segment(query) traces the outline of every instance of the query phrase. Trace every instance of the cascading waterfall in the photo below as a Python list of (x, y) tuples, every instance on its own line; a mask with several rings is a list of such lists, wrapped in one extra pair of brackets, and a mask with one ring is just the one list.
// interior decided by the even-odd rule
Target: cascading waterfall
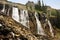
[(12, 18), (18, 22), (19, 22), (19, 13), (18, 15), (19, 11), (18, 13), (18, 8), (13, 7), (12, 13), (13, 12), (12, 14)]
[(51, 36), (54, 37), (53, 29), (51, 24), (49, 20), (48, 19), (48, 24), (50, 28)]
[(28, 10), (21, 10), (20, 17), (20, 23), (28, 28), (29, 28), (29, 22), (28, 18), (29, 18), (27, 11)]
[(3, 13), (5, 10), (5, 6), (4, 4), (2, 11)]
[(28, 15), (27, 10), (20, 10), (20, 18), (19, 15), (18, 8), (13, 7), (12, 19), (13, 18), (15, 20), (28, 28), (29, 28), (29, 22), (28, 17), (29, 19)]
[(35, 11), (35, 15), (37, 26), (37, 30), (38, 34), (43, 35), (45, 35), (44, 31), (42, 27), (41, 23), (38, 18), (38, 15)]
[(2, 12), (4, 12), (4, 8), (3, 7)]

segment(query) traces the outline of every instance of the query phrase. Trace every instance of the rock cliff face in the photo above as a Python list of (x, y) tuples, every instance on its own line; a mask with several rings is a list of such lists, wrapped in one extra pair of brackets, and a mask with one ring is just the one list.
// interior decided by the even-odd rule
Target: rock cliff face
[(32, 12), (29, 11), (28, 16), (29, 14), (29, 23), (30, 29), (33, 34), (36, 34), (37, 32), (37, 28), (36, 19), (34, 14), (36, 13)]
[[(0, 4), (0, 40), (4, 39), (3, 40), (9, 40), (10, 39), (10, 40), (20, 40), (21, 39), (21, 40), (55, 40), (55, 35), (57, 35), (57, 32), (55, 32), (56, 30), (53, 29), (52, 26), (48, 18), (46, 17), (47, 15), (45, 13), (40, 14), (40, 13), (37, 13), (37, 11), (35, 11), (33, 12), (33, 11), (27, 10), (26, 6), (18, 3), (12, 3), (13, 2), (3, 1), (3, 0), (0, 0), (0, 2), (1, 4)], [(58, 34), (59, 35), (59, 33)], [(59, 32), (59, 31), (58, 31)], [(56, 33), (56, 34), (55, 33)], [(58, 39), (57, 39), (58, 40)]]
[[(0, 40), (4, 39), (3, 40), (9, 40), (10, 38), (11, 40), (20, 40), (21, 39), (21, 40), (55, 40), (55, 37), (53, 38), (49, 36), (49, 37), (48, 36), (38, 35), (38, 34), (36, 34), (34, 31), (36, 30), (34, 28), (36, 27), (34, 25), (36, 25), (35, 23), (37, 22), (33, 22), (36, 21), (36, 19), (34, 19), (34, 17), (31, 17), (31, 15), (35, 16), (32, 14), (31, 15), (29, 14), (31, 18), (30, 18), (30, 20), (29, 20), (31, 24), (30, 24), (30, 27), (33, 27), (33, 29), (32, 28), (30, 29), (15, 21), (15, 20), (10, 17), (10, 16), (5, 15), (6, 14), (0, 13)], [(33, 20), (35, 20), (33, 21)]]
[[(12, 31), (13, 33), (14, 31), (14, 36), (18, 36), (17, 37), (22, 35), (24, 37), (28, 40), (38, 40), (37, 37), (34, 36), (29, 29), (18, 23), (10, 17), (7, 16), (0, 13), (0, 23), (6, 27), (10, 28)], [(4, 35), (3, 34), (3, 36), (4, 36)]]

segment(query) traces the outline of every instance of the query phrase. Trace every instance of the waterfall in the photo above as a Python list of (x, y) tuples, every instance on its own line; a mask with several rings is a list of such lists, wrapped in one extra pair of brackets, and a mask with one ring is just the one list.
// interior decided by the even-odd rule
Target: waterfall
[(4, 8), (3, 7), (2, 12), (4, 12)]
[(38, 34), (43, 35), (45, 35), (44, 31), (42, 27), (41, 23), (38, 18), (38, 15), (35, 11), (35, 15), (37, 26), (37, 30)]
[(12, 19), (13, 18), (15, 20), (28, 28), (29, 26), (29, 22), (28, 17), (29, 19), (28, 14), (27, 10), (20, 10), (20, 14), (19, 16), (18, 8), (13, 7)]
[(28, 28), (29, 28), (29, 18), (27, 10), (21, 10), (20, 15), (20, 23)]
[(18, 15), (19, 11), (18, 13), (18, 8), (13, 7), (12, 14), (12, 18), (18, 22), (19, 22), (19, 13)]
[(3, 12), (7, 11), (5, 9), (5, 4), (3, 4), (3, 7), (2, 12)]
[(50, 28), (50, 32), (52, 37), (54, 37), (53, 29), (51, 24), (49, 20), (48, 19), (48, 24)]
[(2, 13), (3, 12), (5, 11), (5, 5), (3, 5)]

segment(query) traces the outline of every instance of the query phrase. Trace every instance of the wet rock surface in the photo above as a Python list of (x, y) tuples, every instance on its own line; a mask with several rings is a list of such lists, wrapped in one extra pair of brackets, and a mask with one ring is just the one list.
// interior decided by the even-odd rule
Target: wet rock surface
[[(17, 22), (14, 20), (11, 17), (7, 16), (5, 14), (0, 14), (0, 40), (59, 40), (59, 38), (56, 37), (52, 37), (48, 35), (45, 36), (44, 35), (33, 34), (33, 32), (34, 30), (33, 29), (31, 30), (22, 25), (23, 25)], [(31, 24), (32, 24), (31, 26), (34, 28), (33, 26), (35, 26), (33, 24), (36, 23), (34, 22), (34, 23), (31, 22)], [(33, 19), (34, 17), (31, 17), (30, 20), (35, 20), (35, 19)], [(31, 16), (31, 15), (30, 15)], [(35, 25), (36, 25), (36, 24)], [(33, 25), (33, 26), (32, 25)], [(33, 31), (32, 30), (33, 30)], [(32, 32), (31, 32), (32, 31)]]
[[(29, 11), (28, 13), (29, 17), (29, 23), (30, 29), (33, 34), (36, 34), (37, 32), (37, 28), (36, 19), (34, 15), (36, 13), (32, 12)], [(33, 30), (33, 28), (34, 28), (34, 29)]]
[[(29, 40), (38, 40), (37, 37), (34, 36), (29, 29), (25, 27), (11, 18), (5, 15), (1, 14), (0, 15), (0, 20), (2, 24), (4, 24), (5, 27), (11, 28), (11, 29), (14, 34), (14, 36), (18, 36), (17, 37), (21, 35), (23, 36), (22, 39), (23, 37)], [(7, 32), (5, 30), (2, 31)]]

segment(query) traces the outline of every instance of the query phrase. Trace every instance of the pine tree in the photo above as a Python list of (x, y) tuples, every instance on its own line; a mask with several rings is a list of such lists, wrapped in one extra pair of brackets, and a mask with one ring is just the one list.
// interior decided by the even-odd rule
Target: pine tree
[(38, 5), (41, 6), (41, 4), (40, 0), (38, 0)]
[(43, 0), (42, 1), (42, 6), (44, 6), (44, 4)]

